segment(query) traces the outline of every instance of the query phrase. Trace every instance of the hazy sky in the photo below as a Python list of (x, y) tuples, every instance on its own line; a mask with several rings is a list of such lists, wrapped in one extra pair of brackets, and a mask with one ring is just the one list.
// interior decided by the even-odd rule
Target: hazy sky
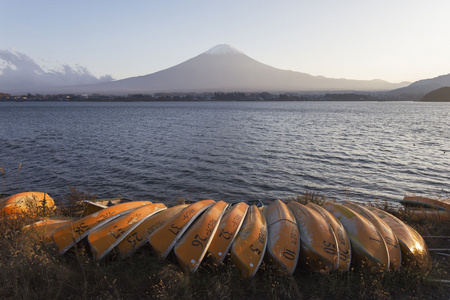
[(263, 1), (243, 0), (194, 0), (172, 1), (130, 0), (126, 1), (106, 0), (0, 0), (0, 50), (15, 49), (29, 56), (40, 63), (79, 65), (86, 67), (96, 76), (109, 74), (118, 79), (152, 73), (173, 66), (197, 55), (218, 44), (230, 44), (256, 60), (278, 68), (335, 78), (362, 79), (382, 79), (393, 82), (414, 81), (450, 73), (450, 0), (316, 0)]

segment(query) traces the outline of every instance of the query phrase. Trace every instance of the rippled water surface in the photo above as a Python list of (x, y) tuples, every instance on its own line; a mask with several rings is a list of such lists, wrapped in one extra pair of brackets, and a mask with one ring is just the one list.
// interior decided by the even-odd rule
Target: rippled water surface
[(404, 195), (413, 193), (431, 196), (448, 196), (450, 180), (450, 103), (326, 102), (179, 102), (157, 103), (48, 103), (0, 103), (0, 167), (5, 173), (0, 176), (1, 192), (10, 194), (27, 190), (45, 191), (58, 201), (69, 191), (68, 185), (95, 193), (101, 198), (122, 196), (134, 199), (144, 199), (174, 203), (178, 197), (196, 200), (208, 198), (227, 201), (260, 200), (267, 202), (292, 196), (305, 191), (315, 191), (330, 197), (362, 201), (384, 200), (399, 201)]

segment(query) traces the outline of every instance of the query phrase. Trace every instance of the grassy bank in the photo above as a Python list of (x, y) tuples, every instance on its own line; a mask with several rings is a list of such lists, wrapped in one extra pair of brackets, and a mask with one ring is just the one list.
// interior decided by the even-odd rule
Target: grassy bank
[[(433, 269), (427, 274), (422, 272), (403, 269), (379, 274), (371, 274), (355, 269), (346, 273), (313, 274), (297, 270), (293, 276), (283, 277), (277, 276), (268, 264), (264, 263), (254, 278), (245, 280), (240, 278), (238, 271), (230, 262), (219, 266), (203, 263), (195, 275), (185, 275), (173, 260), (164, 261), (157, 259), (149, 248), (142, 249), (127, 260), (120, 260), (110, 257), (106, 261), (97, 262), (92, 260), (88, 248), (82, 244), (62, 257), (58, 256), (54, 246), (41, 243), (34, 232), (23, 230), (23, 225), (31, 223), (37, 218), (27, 218), (15, 220), (0, 217), (0, 299), (135, 299), (139, 298), (184, 299), (210, 298), (217, 299), (354, 299), (397, 299), (418, 298), (450, 299), (450, 286), (437, 280), (449, 280), (450, 265), (445, 256), (433, 255)], [(449, 224), (436, 221), (424, 220), (408, 214), (404, 211), (391, 211), (425, 236), (450, 236)], [(427, 238), (428, 248), (448, 248), (448, 239), (436, 238)], [(322, 196), (306, 193), (295, 198), (302, 202), (311, 200), (316, 202), (324, 200)], [(86, 196), (81, 194), (71, 196), (75, 199)]]

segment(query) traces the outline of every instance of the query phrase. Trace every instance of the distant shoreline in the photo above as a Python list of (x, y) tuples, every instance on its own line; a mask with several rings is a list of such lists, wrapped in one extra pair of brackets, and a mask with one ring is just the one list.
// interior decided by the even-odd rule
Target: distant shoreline
[(367, 102), (371, 101), (382, 102), (413, 101), (420, 101), (419, 97), (407, 96), (400, 97), (381, 93), (336, 93), (308, 94), (286, 93), (275, 94), (265, 92), (261, 93), (254, 93), (232, 92), (227, 93), (219, 92), (213, 93), (166, 93), (144, 94), (130, 94), (126, 96), (93, 94), (94, 95), (81, 94), (60, 94), (54, 95), (30, 94), (18, 96), (13, 96), (4, 93), (0, 95), (0, 101), (5, 102), (170, 102), (197, 102), (232, 101), (238, 102), (243, 101), (263, 102), (292, 101), (300, 102), (307, 101), (338, 101)]

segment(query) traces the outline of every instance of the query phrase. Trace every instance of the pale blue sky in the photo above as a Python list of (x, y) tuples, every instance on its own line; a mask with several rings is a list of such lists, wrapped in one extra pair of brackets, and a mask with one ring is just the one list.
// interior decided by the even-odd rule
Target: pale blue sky
[(139, 0), (118, 1), (114, 0), (0, 0), (0, 50), (14, 49), (26, 54), (39, 63), (81, 65), (86, 67), (96, 76), (110, 74), (117, 79), (148, 74), (173, 66), (201, 53), (218, 44), (229, 44), (257, 60), (275, 67), (335, 78), (364, 79), (382, 79), (394, 82), (419, 80), (450, 73), (450, 17), (450, 0), (379, 0), (375, 1), (353, 0), (284, 1), (222, 0), (163, 1)]

